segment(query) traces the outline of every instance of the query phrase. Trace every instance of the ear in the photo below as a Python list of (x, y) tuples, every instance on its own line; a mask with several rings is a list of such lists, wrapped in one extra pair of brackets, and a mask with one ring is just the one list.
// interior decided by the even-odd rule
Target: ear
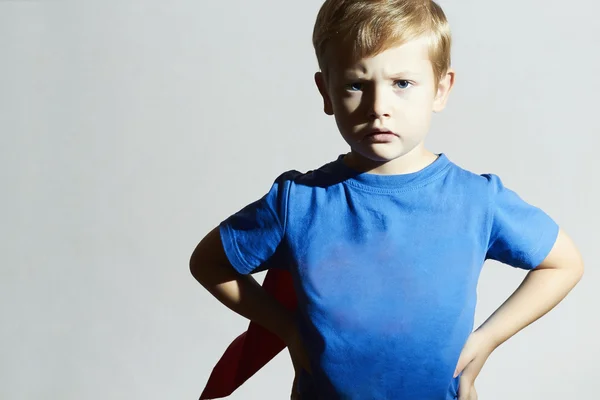
[(454, 85), (455, 81), (455, 72), (453, 69), (449, 69), (446, 73), (440, 80), (438, 86), (437, 92), (434, 101), (433, 112), (441, 112), (445, 107), (448, 101), (449, 95)]
[(324, 105), (324, 112), (328, 115), (334, 115), (333, 110), (333, 106), (328, 92), (326, 83), (325, 78), (322, 72), (317, 72), (314, 77), (317, 87), (323, 99)]

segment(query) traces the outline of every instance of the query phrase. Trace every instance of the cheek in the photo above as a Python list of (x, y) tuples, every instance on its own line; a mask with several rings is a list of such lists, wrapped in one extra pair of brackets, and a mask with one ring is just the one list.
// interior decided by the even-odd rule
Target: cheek
[(406, 103), (406, 109), (411, 111), (407, 113), (407, 117), (413, 120), (426, 120), (430, 118), (433, 111), (433, 96), (425, 95), (416, 96), (410, 100), (412, 101)]
[(397, 111), (395, 117), (396, 122), (405, 133), (408, 134), (420, 135), (424, 131), (428, 129), (430, 125), (432, 114), (432, 103), (424, 101), (422, 102), (417, 102), (405, 103), (404, 107), (400, 107)]
[(355, 94), (356, 95), (343, 95), (337, 96), (332, 100), (334, 109), (340, 113), (345, 115), (350, 114), (356, 110), (360, 105), (360, 96)]
[(340, 132), (343, 136), (351, 135), (354, 130), (355, 124), (350, 115), (340, 113), (336, 111), (334, 115), (335, 115), (335, 121), (338, 128)]
[(410, 130), (414, 132), (414, 134), (421, 134), (426, 132), (430, 128), (431, 118), (432, 114), (430, 110), (429, 111), (425, 109), (421, 109), (408, 117), (407, 123), (410, 127)]

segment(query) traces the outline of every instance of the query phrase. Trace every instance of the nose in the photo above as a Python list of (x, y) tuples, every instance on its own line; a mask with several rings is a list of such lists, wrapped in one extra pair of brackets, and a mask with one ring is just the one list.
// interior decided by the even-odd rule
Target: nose
[(373, 88), (373, 90), (370, 97), (371, 97), (369, 104), (368, 110), (369, 117), (373, 119), (387, 118), (391, 116), (391, 102), (388, 98), (388, 93), (382, 88)]

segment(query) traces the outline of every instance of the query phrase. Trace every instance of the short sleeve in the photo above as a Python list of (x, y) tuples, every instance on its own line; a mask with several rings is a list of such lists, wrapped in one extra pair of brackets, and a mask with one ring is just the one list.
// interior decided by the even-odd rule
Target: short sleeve
[(540, 265), (550, 252), (558, 235), (559, 228), (555, 221), (542, 210), (524, 201), (513, 191), (505, 187), (498, 176), (490, 174), (483, 176), (488, 179), (490, 198), (490, 234), (486, 259), (492, 259), (519, 268), (530, 270)]
[(226, 254), (230, 262), (239, 273), (246, 274), (266, 269), (267, 262), (276, 252), (284, 236), (287, 208), (287, 200), (290, 182), (289, 173), (285, 173), (276, 179), (269, 191), (260, 199), (248, 205), (222, 222), (219, 226), (222, 243)]

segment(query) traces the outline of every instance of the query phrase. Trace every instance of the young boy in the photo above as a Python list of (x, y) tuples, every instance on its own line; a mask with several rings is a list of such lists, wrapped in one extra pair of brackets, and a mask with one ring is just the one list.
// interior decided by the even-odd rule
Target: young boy
[[(431, 0), (326, 0), (317, 17), (313, 40), (321, 71), (314, 76), (328, 115), (334, 116), (341, 134), (350, 147), (350, 152), (307, 174), (291, 170), (278, 177), (266, 195), (222, 222), (199, 243), (190, 260), (192, 275), (226, 306), (278, 335), (288, 347), (296, 370), (293, 396), (305, 399), (393, 399), (414, 400), (477, 399), (473, 383), (491, 352), (514, 334), (552, 309), (580, 280), (584, 266), (575, 245), (545, 212), (523, 201), (494, 174), (478, 175), (460, 168), (444, 154), (434, 154), (423, 146), (433, 112), (443, 111), (456, 76), (450, 65), (451, 36), (443, 10)], [(520, 288), (481, 326), (472, 333), (476, 300), (476, 288), (481, 269), (488, 258), (530, 271)], [(291, 312), (262, 289), (249, 274), (271, 268), (284, 268), (291, 274), (298, 301), (297, 312)]]

